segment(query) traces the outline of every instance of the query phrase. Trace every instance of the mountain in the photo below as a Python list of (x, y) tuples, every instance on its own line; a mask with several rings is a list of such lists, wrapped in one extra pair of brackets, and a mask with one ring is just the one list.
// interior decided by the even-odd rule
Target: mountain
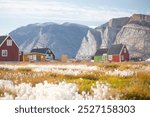
[[(31, 51), (31, 49), (35, 48), (48, 47), (55, 53), (56, 58), (60, 58), (61, 55), (64, 54), (68, 55), (71, 58), (75, 57), (80, 47), (81, 43), (86, 36), (90, 28), (86, 26), (72, 23), (65, 23), (60, 25), (55, 23), (44, 23), (42, 24), (32, 24), (25, 26), (19, 28), (11, 32), (10, 34), (14, 39), (19, 46), (22, 51), (24, 51), (24, 53), (27, 53)], [(93, 37), (94, 39), (94, 36)]]
[(121, 43), (126, 45), (129, 51), (131, 59), (132, 58), (140, 57), (145, 58), (149, 58), (150, 56), (150, 17), (149, 15), (137, 14), (133, 14), (131, 17), (117, 18), (112, 19), (108, 22), (102, 25), (95, 28), (95, 30), (99, 31), (101, 33), (101, 37), (102, 41), (101, 48), (108, 48), (113, 44), (117, 44)]
[(101, 37), (102, 41), (101, 48), (104, 48), (109, 47), (115, 42), (116, 36), (123, 26), (127, 24), (129, 20), (129, 18), (127, 17), (123, 17), (125, 18), (114, 18), (110, 20), (106, 23), (102, 25), (95, 28), (95, 29), (101, 33)]
[(101, 41), (102, 43), (101, 38), (101, 34), (97, 31), (93, 29), (90, 29), (90, 31), (89, 29), (87, 34), (83, 39), (81, 45), (78, 52), (76, 56), (76, 59), (81, 59), (81, 60), (83, 59), (87, 59), (91, 58), (92, 55), (93, 57), (96, 52), (98, 48), (99, 49), (101, 45)]
[(20, 49), (26, 53), (30, 52), (32, 48), (48, 47), (55, 53), (56, 57), (56, 58), (60, 58), (61, 55), (64, 54), (68, 55), (71, 58), (82, 59), (86, 59), (91, 58), (99, 48), (109, 48), (113, 44), (117, 44), (121, 43), (126, 45), (129, 51), (131, 59), (132, 58), (141, 57), (145, 59), (150, 57), (150, 16), (148, 15), (138, 14), (134, 14), (130, 17), (116, 18), (114, 18), (110, 20), (104, 24), (95, 28), (96, 29), (92, 29), (86, 26), (72, 23), (66, 23), (59, 25), (61, 24), (52, 23), (34, 24), (26, 25), (28, 26), (21, 27), (11, 32), (10, 34), (14, 39), (17, 43), (19, 45)]
[[(113, 43), (114, 45), (115, 39), (116, 41), (116, 36), (123, 26), (128, 23), (129, 19), (128, 17), (123, 17), (125, 18), (116, 18), (112, 19), (108, 22), (102, 25), (97, 27), (94, 29), (88, 31), (87, 36), (86, 35), (82, 41), (80, 48), (76, 56), (77, 59), (88, 59), (95, 55), (96, 51), (101, 48), (107, 48), (111, 46)], [(94, 35), (96, 36), (93, 36)]]
[(146, 15), (138, 14), (133, 14), (135, 15), (131, 16), (129, 21), (126, 25), (121, 28), (121, 29), (118, 33), (116, 37), (116, 42), (114, 43), (122, 43), (126, 45), (129, 50), (131, 57), (132, 58), (136, 57), (140, 57), (144, 59), (149, 58), (150, 56), (150, 16)]

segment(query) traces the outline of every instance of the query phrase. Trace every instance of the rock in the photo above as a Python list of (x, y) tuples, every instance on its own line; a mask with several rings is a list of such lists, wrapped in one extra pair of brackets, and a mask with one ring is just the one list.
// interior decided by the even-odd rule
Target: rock
[(81, 45), (81, 46), (76, 56), (76, 59), (81, 59), (79, 60), (86, 59), (90, 59), (92, 55), (93, 57), (98, 48), (100, 48), (101, 42), (101, 36), (99, 32), (93, 29), (90, 29), (87, 34), (83, 39)]
[(114, 44), (116, 37), (117, 34), (121, 29), (124, 25), (128, 23), (129, 19), (128, 17), (123, 17), (125, 18), (115, 18), (110, 20), (110, 21), (103, 25), (96, 28), (96, 30), (100, 32), (101, 33), (102, 43), (101, 48), (105, 48), (109, 47), (113, 44)]
[(136, 57), (146, 58), (150, 57), (150, 20), (150, 16), (134, 14), (130, 19), (130, 21), (124, 26), (122, 28), (119, 32), (116, 37), (116, 42), (114, 43), (122, 43), (126, 45), (127, 45), (128, 51), (129, 49), (130, 57), (133, 58), (138, 58)]

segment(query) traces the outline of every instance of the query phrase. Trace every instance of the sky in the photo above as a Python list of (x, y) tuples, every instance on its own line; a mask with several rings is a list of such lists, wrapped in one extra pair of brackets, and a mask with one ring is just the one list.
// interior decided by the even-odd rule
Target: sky
[(135, 13), (140, 14), (145, 14), (150, 15), (150, 0), (0, 0), (0, 35), (8, 34), (8, 33), (17, 28), (23, 26), (34, 23), (38, 23), (53, 22), (60, 24), (67, 22), (77, 23), (89, 26), (90, 27), (95, 27), (100, 25), (104, 23), (113, 18), (124, 17), (129, 17), (133, 14)]

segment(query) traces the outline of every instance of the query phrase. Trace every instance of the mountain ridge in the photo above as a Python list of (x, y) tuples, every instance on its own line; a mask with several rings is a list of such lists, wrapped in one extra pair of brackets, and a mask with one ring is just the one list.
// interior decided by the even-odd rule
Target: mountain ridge
[(56, 54), (56, 58), (60, 58), (62, 54), (66, 54), (69, 58), (84, 59), (89, 58), (94, 55), (97, 50), (101, 48), (109, 48), (112, 44), (116, 44), (121, 43), (126, 45), (129, 50), (131, 58), (132, 57), (136, 57), (149, 58), (150, 56), (150, 15), (138, 14), (134, 14), (130, 17), (114, 18), (111, 19), (107, 22), (93, 29), (81, 24), (79, 24), (67, 22), (60, 24), (55, 23), (51, 22), (41, 23), (29, 24), (29, 25), (18, 28), (10, 33), (11, 37), (12, 36), (19, 46), (21, 50), (27, 53), (31, 51), (31, 49), (38, 47), (48, 47)]
[(55, 24), (57, 23), (44, 23), (40, 24), (35, 23), (37, 24), (30, 24), (26, 26), (21, 27), (11, 32), (10, 33), (10, 34), (14, 39), (17, 43), (19, 45), (20, 49), (26, 53), (29, 53), (33, 47), (34, 48), (40, 47), (38, 48), (44, 47), (48, 47), (56, 54), (56, 58), (60, 58), (62, 54), (66, 54), (67, 55), (71, 58), (73, 58), (76, 56), (77, 52), (80, 47), (82, 40), (87, 33), (90, 28), (87, 26), (71, 23)]

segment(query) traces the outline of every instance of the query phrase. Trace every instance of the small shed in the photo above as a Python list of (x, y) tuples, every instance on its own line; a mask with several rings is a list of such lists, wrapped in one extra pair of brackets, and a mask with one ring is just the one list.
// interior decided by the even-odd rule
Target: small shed
[(96, 51), (94, 58), (94, 62), (96, 62), (107, 61), (107, 53), (108, 49), (106, 48), (102, 48), (104, 49), (100, 49)]
[(55, 58), (55, 56), (53, 52), (48, 48), (35, 48), (37, 49), (32, 49), (30, 53), (28, 54), (24, 54), (23, 57), (23, 61), (48, 61), (56, 59)]
[(108, 50), (108, 54), (107, 52), (108, 56), (108, 61), (113, 62), (118, 62), (129, 61), (129, 53), (127, 48), (126, 45), (120, 44), (115, 44), (117, 45), (112, 45)]

